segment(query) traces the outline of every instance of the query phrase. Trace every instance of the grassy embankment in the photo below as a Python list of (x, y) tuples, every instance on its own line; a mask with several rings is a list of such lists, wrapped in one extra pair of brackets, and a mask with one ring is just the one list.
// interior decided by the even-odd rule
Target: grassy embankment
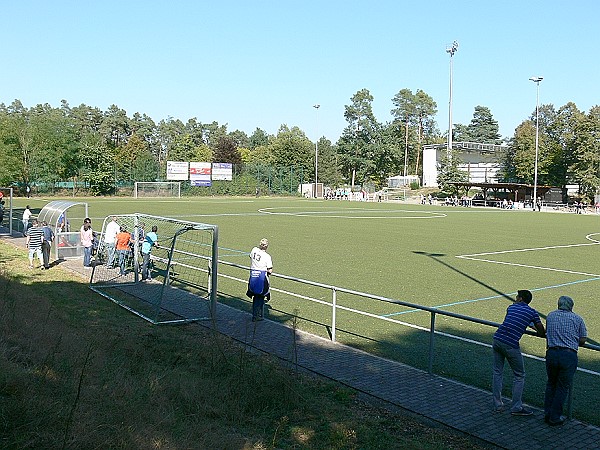
[(24, 250), (0, 241), (0, 448), (111, 448), (168, 449), (185, 448), (240, 449), (295, 448), (335, 449), (340, 448), (477, 448), (476, 444), (445, 429), (429, 427), (408, 416), (394, 414), (359, 401), (355, 392), (332, 383), (314, 379), (289, 368), (285, 369), (266, 356), (252, 354), (245, 348), (198, 325), (182, 327), (158, 327), (150, 325), (111, 303), (93, 294), (81, 280), (57, 266), (48, 271), (29, 270)]

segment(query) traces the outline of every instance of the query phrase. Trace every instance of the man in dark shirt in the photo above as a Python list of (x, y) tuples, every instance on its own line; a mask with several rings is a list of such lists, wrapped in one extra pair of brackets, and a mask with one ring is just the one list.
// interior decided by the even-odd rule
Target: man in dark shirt
[(52, 243), (54, 238), (54, 233), (46, 221), (42, 222), (43, 238), (42, 247), (43, 261), (43, 265), (42, 269), (49, 269), (50, 253)]
[(503, 371), (505, 359), (508, 362), (513, 372), (513, 380), (511, 414), (519, 416), (526, 416), (534, 414), (531, 410), (523, 407), (522, 400), (525, 378), (525, 372), (523, 358), (520, 350), (519, 341), (531, 322), (540, 335), (544, 336), (545, 332), (544, 327), (536, 310), (528, 306), (532, 299), (532, 293), (527, 290), (519, 290), (515, 302), (509, 306), (504, 320), (493, 336), (493, 354), (494, 358), (492, 391), (495, 411), (502, 411), (504, 406), (502, 399)]

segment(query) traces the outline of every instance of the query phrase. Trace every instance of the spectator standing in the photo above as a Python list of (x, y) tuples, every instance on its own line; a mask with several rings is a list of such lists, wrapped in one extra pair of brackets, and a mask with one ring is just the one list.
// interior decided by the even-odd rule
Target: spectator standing
[(263, 238), (260, 242), (258, 247), (254, 247), (249, 254), (251, 261), (250, 276), (246, 295), (253, 299), (252, 312), (252, 321), (261, 321), (264, 317), (264, 311), (265, 297), (267, 302), (270, 298), (270, 288), (269, 277), (272, 272), (273, 266), (272, 259), (267, 250), (269, 243), (267, 239)]
[(545, 330), (537, 311), (529, 306), (533, 295), (527, 290), (519, 290), (515, 302), (508, 306), (504, 321), (498, 328), (493, 337), (493, 379), (492, 390), (495, 411), (502, 411), (504, 406), (502, 399), (503, 372), (505, 359), (513, 371), (513, 379), (511, 415), (524, 416), (532, 415), (533, 411), (522, 406), (522, 401), (525, 379), (525, 372), (523, 358), (520, 350), (519, 341), (529, 325), (533, 323), (539, 335), (544, 336)]
[(157, 243), (158, 238), (157, 233), (157, 226), (153, 225), (150, 232), (146, 234), (143, 242), (141, 247), (142, 259), (142, 266), (141, 270), (142, 276), (142, 280), (151, 279), (151, 276), (149, 268), (152, 247), (153, 248)]
[(545, 393), (544, 407), (545, 413), (545, 422), (552, 426), (562, 425), (566, 419), (562, 414), (564, 402), (571, 387), (578, 363), (578, 347), (584, 345), (587, 337), (587, 331), (583, 319), (578, 315), (572, 312), (574, 302), (572, 298), (567, 296), (561, 296), (558, 300), (558, 309), (549, 313), (546, 320), (547, 330), (546, 370), (548, 378)]
[(32, 214), (31, 210), (29, 205), (27, 205), (23, 213), (22, 219), (23, 227), (23, 235), (25, 236), (27, 235), (27, 231), (29, 227), (29, 222), (31, 218)]
[(104, 236), (104, 242), (107, 249), (107, 266), (110, 268), (114, 267), (115, 262), (116, 242), (116, 237), (120, 230), (120, 228), (116, 220), (116, 217), (112, 216), (111, 221), (107, 224)]
[(42, 246), (43, 264), (43, 269), (49, 269), (50, 253), (52, 243), (54, 238), (54, 234), (52, 230), (46, 221), (42, 222), (43, 238)]
[(94, 235), (91, 223), (91, 219), (86, 218), (80, 230), (80, 236), (81, 244), (83, 248), (84, 252), (83, 267), (91, 267), (92, 246), (93, 246)]
[(34, 269), (33, 262), (33, 258), (35, 254), (39, 261), (39, 267), (43, 268), (42, 245), (43, 239), (43, 235), (44, 231), (39, 225), (38, 221), (34, 219), (32, 223), (32, 227), (27, 231), (26, 244), (28, 251), (29, 265), (30, 269)]
[(121, 275), (126, 274), (125, 270), (126, 260), (130, 253), (130, 243), (131, 235), (127, 231), (126, 226), (121, 226), (119, 232), (116, 237), (116, 250), (119, 255), (119, 266)]

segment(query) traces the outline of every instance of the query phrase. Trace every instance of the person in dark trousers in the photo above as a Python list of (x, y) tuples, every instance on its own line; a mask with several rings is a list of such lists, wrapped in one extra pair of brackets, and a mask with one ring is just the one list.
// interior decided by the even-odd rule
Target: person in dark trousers
[(533, 296), (529, 290), (519, 290), (514, 303), (508, 306), (505, 318), (493, 336), (493, 377), (492, 390), (495, 411), (499, 412), (503, 410), (504, 406), (502, 399), (503, 371), (505, 360), (508, 362), (513, 372), (513, 379), (511, 415), (524, 416), (532, 415), (533, 411), (524, 407), (522, 401), (525, 379), (525, 372), (523, 358), (520, 349), (519, 342), (527, 327), (532, 323), (540, 336), (545, 336), (545, 330), (537, 311), (529, 306)]
[(547, 334), (546, 369), (548, 378), (545, 393), (544, 407), (545, 413), (545, 422), (552, 426), (561, 425), (567, 420), (562, 414), (564, 402), (571, 387), (578, 363), (578, 347), (584, 345), (587, 337), (587, 331), (583, 319), (578, 315), (572, 312), (574, 302), (572, 298), (567, 296), (561, 296), (558, 300), (558, 309), (549, 313), (547, 317)]
[(46, 221), (42, 221), (43, 237), (42, 247), (43, 263), (43, 269), (49, 269), (50, 256), (51, 246), (54, 238), (54, 234), (52, 230)]
[(273, 267), (272, 258), (266, 251), (269, 244), (268, 240), (264, 238), (260, 241), (259, 246), (252, 249), (249, 255), (251, 259), (250, 276), (248, 284), (247, 296), (253, 299), (252, 312), (252, 321), (261, 321), (264, 317), (264, 309), (265, 299), (269, 302), (270, 296), (270, 288), (269, 277), (272, 272)]

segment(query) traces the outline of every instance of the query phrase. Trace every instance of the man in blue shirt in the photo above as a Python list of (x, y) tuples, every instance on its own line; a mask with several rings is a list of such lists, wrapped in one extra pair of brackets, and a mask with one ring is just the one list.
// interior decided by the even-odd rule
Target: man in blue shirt
[(548, 379), (546, 387), (544, 407), (545, 411), (545, 422), (553, 426), (563, 424), (566, 418), (562, 415), (563, 405), (571, 386), (578, 363), (578, 356), (577, 352), (580, 345), (584, 345), (587, 337), (587, 331), (583, 319), (572, 311), (574, 303), (571, 297), (561, 296), (558, 300), (558, 309), (549, 313), (547, 317), (547, 337), (546, 368)]
[(492, 391), (495, 411), (502, 411), (504, 406), (502, 399), (503, 371), (505, 359), (508, 362), (513, 372), (513, 380), (511, 414), (518, 416), (526, 416), (534, 414), (531, 410), (523, 407), (522, 400), (525, 378), (525, 372), (523, 359), (519, 345), (519, 341), (529, 325), (533, 323), (540, 336), (545, 336), (545, 329), (536, 310), (528, 306), (532, 299), (532, 293), (527, 290), (519, 290), (515, 302), (509, 306), (504, 320), (493, 336), (493, 354), (494, 358)]
[(157, 235), (157, 226), (155, 225), (151, 227), (151, 232), (147, 233), (142, 243), (141, 251), (143, 260), (141, 269), (142, 275), (142, 281), (147, 279), (151, 280), (151, 276), (149, 268), (150, 258), (151, 251), (153, 246), (157, 245), (158, 236)]

